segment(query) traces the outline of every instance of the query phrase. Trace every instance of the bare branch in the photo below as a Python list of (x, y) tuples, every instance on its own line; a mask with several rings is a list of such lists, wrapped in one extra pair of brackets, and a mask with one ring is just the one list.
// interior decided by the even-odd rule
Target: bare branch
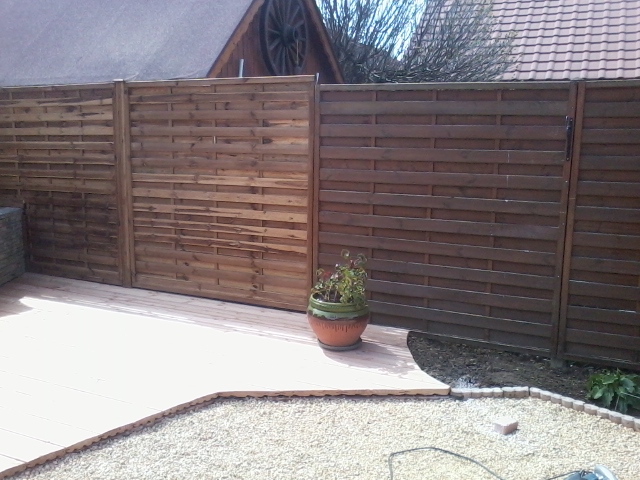
[(346, 79), (350, 83), (396, 82), (481, 81), (495, 80), (515, 65), (517, 59), (513, 54), (515, 32), (503, 34), (497, 30), (490, 0), (317, 0)]

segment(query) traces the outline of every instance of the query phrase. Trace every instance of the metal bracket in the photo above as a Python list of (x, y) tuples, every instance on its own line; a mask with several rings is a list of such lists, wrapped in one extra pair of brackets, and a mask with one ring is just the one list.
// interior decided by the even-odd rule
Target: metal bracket
[(567, 116), (565, 121), (566, 129), (566, 152), (565, 161), (570, 161), (572, 154), (573, 150), (574, 130), (574, 118)]

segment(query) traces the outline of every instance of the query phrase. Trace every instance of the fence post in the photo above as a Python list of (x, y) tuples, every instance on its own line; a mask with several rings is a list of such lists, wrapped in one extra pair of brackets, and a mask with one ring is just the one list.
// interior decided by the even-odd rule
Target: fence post
[(119, 223), (119, 236), (118, 240), (119, 252), (119, 270), (122, 286), (131, 287), (134, 273), (133, 240), (132, 178), (131, 173), (129, 100), (128, 91), (124, 80), (117, 80), (114, 82), (115, 88), (115, 95), (113, 107), (114, 111), (114, 138), (116, 162), (117, 204)]
[(586, 85), (585, 82), (578, 82), (575, 104), (574, 126), (572, 136), (573, 147), (571, 151), (568, 195), (567, 208), (565, 223), (564, 236), (561, 240), (563, 248), (561, 278), (560, 299), (558, 307), (558, 315), (557, 329), (555, 333), (555, 351), (550, 352), (558, 359), (564, 359), (567, 323), (567, 311), (568, 305), (572, 250), (576, 208), (576, 201), (580, 163)]
[(308, 200), (309, 204), (308, 217), (309, 228), (308, 241), (309, 262), (308, 263), (308, 291), (312, 288), (315, 278), (315, 273), (318, 267), (318, 211), (319, 207), (318, 196), (319, 144), (319, 85), (317, 81), (312, 84), (309, 99), (309, 135), (310, 151), (308, 185)]

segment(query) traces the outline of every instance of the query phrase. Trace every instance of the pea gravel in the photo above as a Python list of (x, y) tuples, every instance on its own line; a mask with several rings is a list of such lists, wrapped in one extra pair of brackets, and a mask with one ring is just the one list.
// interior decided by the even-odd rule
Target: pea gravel
[[(535, 399), (498, 399), (438, 400), (416, 397), (371, 398), (325, 397), (307, 398), (219, 400), (205, 407), (164, 420), (137, 432), (105, 441), (90, 448), (20, 474), (14, 479), (70, 480), (157, 479), (332, 479), (389, 479), (388, 457), (392, 452), (430, 446), (450, 450), (477, 460), (506, 480), (540, 480), (582, 469), (592, 470), (596, 463), (606, 465), (622, 480), (640, 480), (640, 433), (600, 418)], [(479, 466), (433, 450), (403, 453), (393, 457), (394, 480), (495, 479)], [(505, 437), (493, 431), (492, 421), (502, 415), (519, 420), (519, 430)]]

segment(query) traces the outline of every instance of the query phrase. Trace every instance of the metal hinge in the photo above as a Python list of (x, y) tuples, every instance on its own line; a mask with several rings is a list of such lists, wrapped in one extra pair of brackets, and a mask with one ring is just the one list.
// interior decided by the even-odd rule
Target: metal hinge
[(573, 148), (574, 118), (567, 116), (565, 126), (566, 124), (566, 154), (565, 161), (570, 161), (571, 159)]

